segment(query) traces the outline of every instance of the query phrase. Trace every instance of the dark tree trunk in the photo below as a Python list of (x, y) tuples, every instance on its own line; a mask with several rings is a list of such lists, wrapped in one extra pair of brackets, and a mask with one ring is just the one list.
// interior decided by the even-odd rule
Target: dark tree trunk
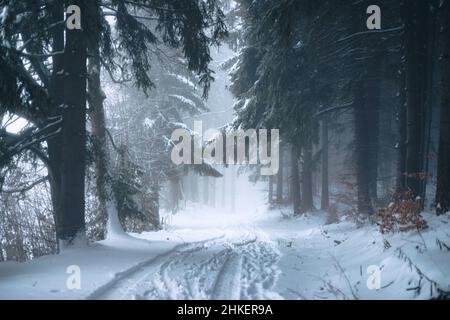
[[(431, 144), (431, 133), (432, 129), (434, 96), (433, 90), (434, 84), (434, 79), (435, 71), (434, 73), (437, 31), (438, 23), (437, 24), (438, 17), (436, 14), (436, 10), (430, 10), (428, 20), (427, 18), (428, 27), (427, 70), (428, 70), (426, 78), (426, 102), (425, 107), (424, 116), (423, 155), (422, 161), (423, 171), (426, 173), (422, 182), (422, 191), (421, 198), (425, 200), (426, 198), (426, 192), (429, 173), (429, 156)], [(435, 8), (439, 7), (439, 0), (430, 0), (431, 5)]]
[[(440, 132), (439, 143), (439, 149), (438, 164), (437, 179), (436, 202), (437, 209), (436, 210), (439, 215), (448, 212), (450, 209), (450, 102), (450, 98), (447, 92), (441, 106)], [(448, 76), (446, 80), (450, 80)]]
[(151, 212), (150, 212), (152, 216), (151, 221), (155, 228), (159, 229), (161, 228), (160, 211), (160, 189), (159, 180), (155, 179), (149, 183), (151, 183), (151, 195), (154, 202), (151, 208)]
[(406, 88), (405, 90), (406, 82), (405, 67), (403, 66), (401, 67), (400, 104), (398, 112), (398, 124), (399, 132), (398, 151), (397, 174), (396, 188), (396, 192), (399, 193), (406, 191), (406, 153), (407, 131), (406, 106)]
[(105, 237), (107, 217), (107, 202), (112, 196), (112, 188), (110, 184), (109, 174), (108, 145), (106, 129), (106, 123), (104, 107), (104, 101), (106, 98), (101, 87), (101, 67), (100, 54), (101, 26), (101, 10), (98, 0), (92, 0), (90, 3), (90, 13), (89, 29), (91, 33), (88, 44), (89, 56), (88, 70), (89, 74), (88, 83), (88, 94), (90, 119), (94, 141), (94, 151), (95, 155), (94, 160), (96, 191), (99, 204), (98, 212), (96, 219), (101, 226), (101, 230), (98, 236), (101, 239)]
[(381, 75), (383, 56), (376, 53), (367, 63), (367, 71), (365, 83), (365, 100), (367, 113), (367, 125), (366, 129), (369, 135), (368, 140), (369, 144), (367, 149), (368, 153), (368, 164), (369, 175), (368, 179), (370, 200), (372, 205), (376, 204), (378, 200), (378, 194), (377, 190), (378, 184), (378, 175), (379, 131), (379, 120), (381, 88)]
[[(101, 67), (100, 52), (101, 30), (101, 9), (99, 0), (93, 0), (89, 2), (89, 29), (90, 31), (88, 44), (89, 56), (88, 70), (89, 74), (88, 83), (88, 95), (90, 116), (92, 131), (92, 135), (94, 138), (94, 160), (96, 191), (99, 204), (99, 211), (96, 217), (97, 223), (101, 225), (100, 232), (97, 238), (105, 238), (108, 222), (111, 227), (115, 225), (114, 232), (118, 231), (116, 223), (120, 224), (117, 207), (117, 201), (114, 194), (110, 176), (110, 167), (108, 155), (108, 144), (104, 103), (106, 97), (101, 86)], [(114, 228), (110, 228), (111, 233)]]
[(301, 206), (301, 212), (304, 213), (313, 210), (313, 203), (312, 180), (312, 144), (311, 139), (307, 138), (304, 145), (303, 150), (302, 148), (303, 154), (303, 159), (302, 170), (301, 177), (302, 175), (301, 183), (302, 187)]
[(322, 173), (321, 180), (321, 210), (328, 210), (329, 206), (329, 184), (328, 167), (329, 165), (328, 160), (329, 154), (328, 121), (326, 114), (322, 120), (322, 131), (321, 135), (322, 141), (322, 170), (321, 175)]
[(278, 204), (282, 204), (283, 200), (283, 166), (281, 163), (282, 163), (283, 155), (283, 148), (280, 143), (279, 156), (280, 162), (279, 170), (277, 176), (277, 184), (276, 203)]
[(104, 238), (106, 229), (108, 192), (107, 187), (109, 183), (108, 170), (108, 149), (106, 133), (106, 124), (104, 108), (103, 104), (105, 97), (101, 89), (100, 76), (100, 66), (99, 47), (90, 49), (89, 68), (89, 75), (88, 86), (90, 113), (92, 132), (94, 138), (95, 158), (94, 164), (95, 168), (95, 178), (97, 197), (99, 204), (99, 209), (97, 219), (102, 226), (101, 230), (100, 238)]
[(286, 159), (290, 159), (290, 163), (284, 166), (286, 171), (285, 172), (287, 178), (286, 181), (286, 198), (285, 200), (287, 204), (288, 204), (292, 203), (293, 199), (292, 188), (292, 183), (293, 175), (292, 170), (293, 172), (292, 164), (292, 160), (293, 154), (292, 156), (293, 150), (293, 146), (290, 146), (288, 150), (287, 155), (285, 155)]
[(369, 183), (370, 177), (369, 162), (370, 154), (368, 150), (370, 143), (369, 131), (367, 130), (370, 119), (368, 117), (369, 113), (367, 110), (367, 106), (365, 102), (364, 87), (364, 81), (359, 81), (356, 86), (355, 95), (354, 119), (355, 135), (356, 170), (357, 196), (357, 205), (359, 214), (369, 215), (373, 213), (373, 209), (371, 205), (370, 196), (370, 190)]
[(294, 215), (300, 214), (301, 210), (301, 201), (300, 186), (299, 165), (300, 153), (299, 148), (293, 145), (291, 155), (291, 165), (292, 169), (291, 176), (291, 189)]
[[(374, 126), (370, 124), (373, 119), (369, 118), (373, 112), (370, 108), (378, 104), (377, 101), (369, 101), (373, 98), (370, 87), (372, 84), (376, 86), (380, 84), (375, 84), (371, 77), (377, 78), (376, 74), (380, 71), (374, 70), (381, 65), (376, 65), (375, 58), (378, 46), (373, 47), (373, 44), (366, 38), (360, 37), (352, 43), (353, 50), (363, 52), (366, 57), (363, 61), (358, 55), (354, 56), (354, 71), (356, 75), (353, 81), (353, 93), (354, 99), (353, 103), (354, 115), (354, 133), (356, 166), (357, 208), (359, 214), (364, 215), (369, 215), (373, 214), (373, 209), (371, 199), (371, 194), (375, 188), (371, 182), (376, 174), (370, 167), (374, 162), (371, 158), (372, 153), (371, 149), (375, 139), (372, 137)], [(355, 19), (351, 26), (352, 32), (360, 32), (362, 27)], [(355, 4), (351, 10), (352, 13), (357, 14), (364, 7), (362, 3)], [(369, 71), (374, 71), (375, 75), (371, 75)]]
[(407, 141), (406, 150), (406, 188), (412, 192), (413, 197), (422, 196), (423, 184), (423, 171), (424, 147), (423, 143), (424, 133), (424, 127), (427, 81), (427, 72), (429, 71), (427, 65), (428, 22), (429, 2), (421, 0), (413, 0), (406, 3), (405, 39), (406, 43), (406, 96)]
[[(51, 191), (51, 195), (55, 225), (57, 239), (61, 238), (61, 232), (60, 228), (61, 222), (61, 174), (62, 152), (62, 142), (61, 135), (57, 135), (47, 140), (50, 170), (52, 172), (50, 181)], [(64, 56), (60, 53), (52, 57), (53, 61), (53, 67), (49, 89), (51, 98), (52, 108), (52, 116), (60, 116), (64, 99), (63, 93), (64, 85), (62, 71), (64, 68)], [(60, 24), (52, 28), (53, 52), (62, 52), (64, 49), (64, 25)], [(52, 21), (54, 23), (64, 20), (64, 0), (55, 0), (50, 6)]]
[(437, 214), (442, 214), (448, 212), (450, 209), (450, 90), (449, 86), (450, 82), (450, 1), (446, 0), (440, 9), (441, 17), (440, 19), (443, 23), (442, 34), (441, 34), (444, 51), (441, 61), (442, 71), (441, 94), (441, 104), (440, 127), (439, 145), (438, 168), (437, 176), (436, 207)]
[(170, 197), (170, 204), (172, 213), (175, 213), (179, 211), (180, 207), (180, 200), (182, 199), (180, 182), (178, 177), (172, 177), (169, 179)]
[(176, 192), (177, 194), (177, 183), (175, 179), (174, 178), (170, 178), (168, 179), (169, 193), (169, 198), (168, 196), (169, 203), (169, 207), (172, 214), (176, 213), (177, 211), (178, 198)]
[[(81, 240), (85, 239), (85, 184), (86, 128), (86, 83), (87, 69), (86, 30), (70, 30), (66, 29), (66, 43), (64, 57), (64, 69), (65, 73), (64, 84), (64, 101), (62, 141), (61, 194), (61, 230), (60, 239), (66, 245), (71, 245), (77, 238)], [(81, 12), (86, 13), (86, 6), (84, 1), (79, 0), (72, 3), (81, 7)], [(88, 18), (82, 15), (82, 25)]]

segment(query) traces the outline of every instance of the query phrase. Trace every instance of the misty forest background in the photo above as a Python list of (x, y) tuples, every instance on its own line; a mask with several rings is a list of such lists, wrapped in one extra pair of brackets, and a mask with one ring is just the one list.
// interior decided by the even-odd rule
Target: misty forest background
[[(368, 1), (248, 0), (36, 0), (30, 1), (0, 0), (0, 261), (15, 260), (22, 261), (57, 252), (64, 247), (74, 245), (78, 239), (103, 240), (117, 223), (127, 232), (158, 230), (165, 225), (159, 214), (162, 209), (175, 213), (189, 201), (233, 208), (237, 175), (245, 171), (252, 181), (263, 182), (270, 206), (286, 206), (295, 216), (324, 209), (333, 221), (346, 214), (358, 224), (379, 223), (382, 232), (427, 228), (420, 214), (424, 210), (442, 214), (450, 210), (450, 0), (380, 0), (382, 29), (369, 31), (366, 26)], [(228, 170), (207, 164), (176, 166), (170, 161), (171, 133), (176, 128), (192, 127), (193, 120), (202, 120), (210, 127), (220, 127), (223, 132), (235, 128), (279, 128), (281, 137), (280, 170), (276, 176), (260, 177), (258, 166), (238, 167)], [(228, 53), (226, 59), (215, 67), (230, 77), (234, 101), (217, 96), (207, 99), (215, 75), (211, 65), (217, 52)], [(78, 4), (82, 13), (82, 30), (68, 30), (65, 23), (65, 7)], [(15, 133), (7, 128), (25, 119), (27, 124)]]

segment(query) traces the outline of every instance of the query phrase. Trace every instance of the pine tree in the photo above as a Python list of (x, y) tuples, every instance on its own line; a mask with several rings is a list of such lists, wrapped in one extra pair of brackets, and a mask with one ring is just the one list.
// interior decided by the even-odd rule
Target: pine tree
[[(182, 50), (186, 59), (188, 68), (198, 73), (200, 85), (205, 89), (202, 95), (206, 96), (213, 73), (208, 66), (210, 61), (209, 46), (218, 43), (226, 34), (223, 13), (214, 1), (158, 1), (154, 3), (118, 1), (111, 3), (96, 1), (87, 3), (75, 2), (82, 10), (82, 30), (72, 30), (65, 28), (64, 16), (65, 4), (63, 0), (43, 1), (40, 6), (34, 3), (30, 5), (7, 0), (0, 3), (3, 32), (1, 33), (0, 46), (1, 55), (0, 68), (5, 77), (0, 80), (1, 90), (5, 93), (0, 99), (1, 108), (30, 120), (37, 129), (24, 136), (14, 137), (13, 145), (18, 147), (14, 149), (7, 147), (8, 153), (3, 155), (4, 160), (27, 149), (32, 149), (43, 158), (51, 174), (52, 194), (58, 238), (70, 244), (77, 235), (84, 236), (84, 176), (86, 152), (86, 132), (85, 128), (87, 100), (86, 84), (87, 70), (87, 48), (90, 37), (97, 37), (95, 43), (100, 44), (100, 59), (103, 67), (112, 75), (119, 69), (118, 59), (129, 67), (121, 70), (125, 76), (132, 74), (137, 86), (147, 92), (153, 85), (148, 73), (151, 66), (148, 54), (159, 39), (170, 47)], [(113, 36), (105, 15), (116, 15), (115, 32)], [(149, 25), (144, 22), (153, 17), (157, 18), (157, 25)], [(47, 140), (48, 150), (43, 149), (41, 142)], [(58, 123), (62, 127), (52, 126), (48, 124)], [(100, 22), (98, 15), (100, 9), (102, 17)], [(113, 42), (119, 46), (113, 49)], [(56, 122), (55, 117), (59, 117), (60, 121)], [(206, 30), (211, 32), (209, 37)]]

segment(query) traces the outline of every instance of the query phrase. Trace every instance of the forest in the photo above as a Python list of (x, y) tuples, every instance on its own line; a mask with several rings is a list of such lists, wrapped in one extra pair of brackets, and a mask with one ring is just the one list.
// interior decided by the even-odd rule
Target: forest
[(450, 299), (450, 0), (361, 0), (341, 2), (328, 0), (0, 0), (0, 299), (265, 300)]

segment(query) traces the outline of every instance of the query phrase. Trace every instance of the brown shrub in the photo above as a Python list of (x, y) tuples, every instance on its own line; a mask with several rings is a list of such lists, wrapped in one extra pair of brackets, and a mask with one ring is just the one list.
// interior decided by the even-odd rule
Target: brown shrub
[(421, 214), (422, 206), (421, 200), (415, 199), (410, 191), (406, 192), (395, 194), (391, 203), (385, 208), (380, 209), (378, 212), (379, 217), (381, 218), (380, 229), (382, 233), (397, 232), (406, 232), (412, 230), (422, 230), (427, 228), (428, 226)]

